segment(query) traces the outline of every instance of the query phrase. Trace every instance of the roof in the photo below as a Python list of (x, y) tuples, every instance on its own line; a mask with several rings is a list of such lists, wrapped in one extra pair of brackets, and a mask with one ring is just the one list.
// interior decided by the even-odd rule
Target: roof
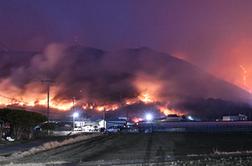
[(168, 114), (167, 117), (180, 117), (176, 114)]

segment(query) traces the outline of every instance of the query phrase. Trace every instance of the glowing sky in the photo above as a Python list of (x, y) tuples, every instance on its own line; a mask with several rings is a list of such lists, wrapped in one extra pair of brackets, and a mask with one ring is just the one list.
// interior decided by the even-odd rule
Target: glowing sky
[[(252, 70), (250, 63), (252, 59), (252, 11), (251, 9), (252, 1), (248, 0), (161, 0), (129, 0), (125, 1), (111, 0), (104, 1), (92, 0), (87, 1), (83, 0), (76, 0), (72, 1), (66, 0), (26, 0), (22, 1), (18, 0), (4, 0), (0, 2), (0, 41), (10, 49), (33, 50), (43, 50), (49, 43), (54, 42), (72, 44), (76, 42), (85, 45), (108, 50), (123, 48), (144, 46), (153, 48), (176, 56), (185, 59), (207, 71), (247, 89), (252, 86), (251, 72)], [(245, 67), (247, 71), (247, 84), (244, 83), (244, 71), (241, 69), (241, 65)]]

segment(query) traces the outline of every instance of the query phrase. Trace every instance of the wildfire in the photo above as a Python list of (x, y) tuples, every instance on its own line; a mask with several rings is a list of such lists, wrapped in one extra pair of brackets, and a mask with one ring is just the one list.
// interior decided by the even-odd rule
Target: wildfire
[[(129, 105), (133, 105), (139, 103), (152, 104), (158, 107), (155, 107), (166, 115), (170, 114), (177, 113), (177, 110), (169, 109), (165, 106), (160, 103), (167, 103), (167, 101), (162, 101), (159, 96), (159, 92), (161, 91), (162, 81), (145, 75), (140, 75), (134, 83), (135, 86), (138, 91), (139, 95), (135, 97), (122, 100), (118, 103), (87, 103), (83, 101), (77, 101), (77, 105), (85, 109), (100, 111), (112, 111), (117, 110), (122, 107)], [(26, 85), (23, 91), (17, 88), (7, 80), (5, 80), (0, 82), (0, 92), (5, 95), (0, 95), (0, 106), (4, 107), (11, 106), (18, 106), (26, 108), (26, 107), (30, 108), (32, 107), (43, 108), (47, 108), (47, 98), (45, 90), (42, 90), (42, 86), (41, 83), (33, 83)], [(57, 86), (52, 84), (50, 94), (50, 108), (55, 109), (62, 111), (66, 111), (70, 110), (74, 105), (71, 98), (62, 100), (56, 98), (56, 96), (61, 88)]]
[(144, 119), (135, 117), (131, 120), (135, 123), (139, 123), (137, 122), (144, 121), (142, 120)]
[(123, 104), (127, 105), (131, 105), (142, 102), (146, 104), (153, 103), (157, 102), (156, 101), (152, 95), (147, 92), (143, 92), (139, 94), (136, 98), (126, 99)]
[[(146, 92), (142, 92), (144, 93), (140, 93), (140, 95), (135, 98), (129, 99), (127, 99), (121, 103), (108, 104), (100, 105), (92, 104), (88, 104), (86, 103), (81, 105), (83, 109), (87, 109), (101, 111), (113, 111), (119, 109), (121, 106), (126, 105), (131, 105), (142, 102), (148, 104), (156, 104), (156, 102), (152, 96), (148, 93)], [(13, 98), (9, 98), (5, 96), (0, 96), (0, 105), (5, 106), (12, 106), (17, 105), (23, 107), (32, 107), (41, 106), (46, 107), (47, 103), (47, 101), (45, 96), (44, 94), (44, 99), (37, 99), (33, 100), (30, 98), (22, 101)], [(63, 111), (67, 111), (71, 109), (73, 106), (72, 100), (68, 101), (57, 101), (57, 102), (52, 99), (53, 97), (50, 100), (50, 107), (56, 109)], [(171, 114), (175, 114), (179, 113), (177, 111), (173, 109), (169, 109), (165, 106), (162, 106), (158, 105), (157, 107), (160, 111), (161, 112), (166, 115)]]
[(169, 114), (179, 114), (179, 112), (175, 111), (177, 110), (166, 108), (168, 107), (163, 106), (159, 106), (159, 108), (160, 112), (161, 112), (167, 116)]
[(134, 84), (136, 88), (140, 93), (138, 96), (138, 100), (139, 100), (145, 103), (153, 103), (161, 100), (159, 96), (160, 96), (159, 93), (161, 92), (163, 85), (163, 84), (162, 80), (158, 79), (159, 78), (154, 77), (144, 74), (140, 73), (134, 83)]
[[(4, 107), (9, 106), (15, 106), (15, 105), (23, 107), (37, 107), (35, 106), (45, 107), (47, 104), (47, 100), (45, 92), (43, 91), (40, 83), (36, 83), (28, 84), (23, 92), (22, 90), (21, 90), (14, 87), (8, 80), (5, 80), (0, 83), (0, 92), (2, 92), (2, 94), (8, 94), (6, 95), (0, 95), (0, 106)], [(71, 101), (63, 100), (65, 101), (54, 100), (55, 94), (58, 94), (57, 93), (59, 89), (55, 86), (54, 85), (51, 89), (50, 103), (50, 107), (54, 109), (57, 109), (62, 111), (66, 111), (70, 109), (73, 106)], [(7, 86), (9, 87), (7, 89), (6, 85)]]
[(140, 101), (139, 100), (138, 98), (133, 98), (131, 99), (126, 99), (124, 102), (125, 105), (132, 105)]
[(98, 111), (113, 111), (118, 109), (119, 107), (119, 105), (117, 104), (113, 104), (109, 105), (104, 105), (95, 107), (94, 109)]
[(140, 100), (145, 103), (153, 103), (154, 101), (153, 97), (148, 93), (144, 92), (144, 93), (139, 95), (138, 98)]
[[(45, 99), (37, 100), (19, 101), (14, 99), (12, 100), (7, 99), (1, 96), (0, 97), (0, 104), (2, 107), (13, 106), (18, 105), (16, 106), (27, 107), (33, 107), (40, 106), (45, 107), (47, 104), (47, 100)], [(72, 105), (72, 103), (70, 102), (56, 102), (52, 100), (50, 100), (50, 107), (56, 109), (63, 111), (67, 111), (71, 109)]]

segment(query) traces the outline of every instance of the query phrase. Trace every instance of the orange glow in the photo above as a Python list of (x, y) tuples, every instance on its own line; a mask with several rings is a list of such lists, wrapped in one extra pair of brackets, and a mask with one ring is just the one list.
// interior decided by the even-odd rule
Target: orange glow
[[(156, 105), (159, 110), (166, 115), (172, 113), (178, 113), (174, 110), (170, 110), (163, 106), (158, 106), (162, 103), (167, 103), (167, 101), (162, 101), (159, 95), (163, 82), (155, 78), (142, 74), (141, 73), (134, 82), (135, 86), (138, 91), (139, 95), (133, 98), (126, 99), (120, 103), (96, 104), (98, 103), (92, 104), (83, 102), (83, 103), (78, 102), (78, 106), (80, 106), (84, 109), (87, 109), (99, 111), (113, 111), (125, 106), (139, 103), (152, 104)], [(16, 87), (7, 79), (0, 82), (0, 106), (4, 107), (9, 106), (20, 106), (25, 108), (28, 107), (44, 107), (46, 110), (47, 104), (47, 98), (46, 89), (43, 90), (44, 86), (40, 82), (30, 83), (22, 90)], [(56, 94), (60, 91), (60, 86), (52, 85), (50, 89), (50, 108), (55, 109), (62, 111), (69, 111), (73, 106), (72, 99), (67, 100), (67, 99), (62, 100), (55, 98)]]
[(138, 96), (138, 98), (139, 100), (145, 103), (153, 103), (154, 101), (153, 97), (148, 93), (146, 92), (143, 93)]
[(163, 84), (162, 80), (159, 79), (145, 74), (140, 73), (134, 83), (134, 84), (136, 88), (140, 93), (138, 97), (139, 100), (145, 103), (151, 103), (156, 102), (161, 100), (160, 96), (159, 98), (159, 93), (160, 93), (163, 86)]
[(144, 119), (135, 117), (131, 120), (135, 123), (139, 123), (140, 121), (144, 121), (142, 120)]
[(101, 105), (87, 104), (83, 104), (82, 107), (84, 109), (96, 110), (101, 112), (102, 111), (112, 111), (116, 110), (120, 107), (119, 104), (113, 104)]
[[(16, 105), (24, 107), (29, 107), (42, 106), (46, 107), (47, 105), (47, 101), (46, 99), (38, 100), (33, 100), (19, 101), (15, 100), (11, 101), (10, 100), (5, 98), (1, 96), (0, 97), (0, 105), (3, 107), (9, 106)], [(70, 102), (55, 102), (52, 100), (50, 100), (50, 107), (54, 109), (57, 109), (63, 111), (67, 111), (71, 109), (72, 105), (72, 103)]]
[[(1, 81), (0, 84), (0, 93), (1, 91), (0, 100), (0, 105), (3, 107), (14, 105), (16, 105), (24, 107), (29, 107), (42, 106), (46, 107), (47, 105), (47, 97), (46, 92), (42, 90), (43, 86), (39, 83), (37, 82), (26, 85), (26, 86), (23, 90), (19, 89), (12, 85), (8, 79)], [(54, 100), (55, 94), (60, 90), (56, 86), (52, 86), (51, 88), (50, 103), (50, 107), (54, 109), (57, 109), (62, 111), (66, 111), (70, 109), (71, 109), (72, 105), (72, 101), (63, 100), (65, 101)]]
[(165, 115), (167, 116), (169, 114), (174, 114), (181, 115), (179, 112), (173, 109), (168, 109), (168, 108), (163, 106), (159, 106), (159, 108), (160, 112), (161, 112)]
[[(142, 102), (144, 103), (151, 104), (155, 104), (156, 102), (152, 96), (148, 93), (144, 92), (143, 93), (139, 93), (141, 94), (135, 98), (130, 99), (126, 99), (123, 104), (116, 103), (114, 104), (97, 105), (91, 104), (83, 104), (82, 107), (84, 109), (88, 109), (100, 111), (113, 111), (118, 109), (125, 104), (126, 105), (131, 105)], [(17, 100), (13, 98), (9, 98), (5, 96), (0, 96), (0, 105), (3, 106), (11, 106), (16, 105), (24, 107), (29, 107), (42, 106), (46, 107), (47, 106), (47, 102), (46, 95), (42, 93), (43, 94), (37, 95), (36, 99), (35, 97), (33, 100), (31, 95), (29, 98), (25, 96), (25, 97), (20, 98), (23, 100)], [(52, 99), (54, 95), (53, 96), (53, 92), (50, 101), (50, 107), (56, 109), (63, 111), (67, 111), (71, 109), (73, 105), (71, 100), (69, 101), (57, 101), (57, 102)], [(166, 115), (171, 114), (177, 113), (178, 112), (172, 109), (173, 110), (171, 110), (163, 106), (158, 106), (159, 110)]]
[(110, 104), (112, 105), (108, 105), (96, 106), (94, 109), (98, 111), (113, 111), (118, 109), (119, 107), (119, 105), (117, 104)]
[(251, 93), (251, 91), (249, 87), (247, 82), (248, 78), (248, 72), (246, 68), (242, 65), (240, 65), (241, 70), (242, 70), (243, 84), (243, 88), (247, 90), (247, 91)]
[(210, 72), (218, 77), (236, 85), (245, 90), (249, 92), (252, 92), (252, 81), (251, 76), (252, 68), (250, 63), (252, 59), (251, 60), (252, 48), (252, 43), (250, 39), (246, 37), (239, 37), (234, 41), (223, 44), (225, 45), (220, 45), (218, 49), (216, 49), (216, 54), (224, 55), (222, 56), (218, 56), (218, 63), (214, 63), (210, 69), (209, 70)]
[(139, 102), (139, 99), (137, 98), (133, 98), (131, 99), (126, 99), (124, 103), (124, 104), (128, 105), (132, 105)]

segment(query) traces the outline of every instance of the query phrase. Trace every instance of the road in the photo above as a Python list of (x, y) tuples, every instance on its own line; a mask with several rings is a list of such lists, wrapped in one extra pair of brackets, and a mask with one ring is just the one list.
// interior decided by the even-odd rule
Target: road
[(0, 156), (7, 156), (13, 153), (20, 151), (25, 151), (30, 149), (31, 148), (42, 145), (44, 143), (51, 141), (61, 141), (68, 137), (51, 137), (49, 138), (38, 139), (27, 141), (29, 140), (18, 142), (13, 143), (9, 142), (4, 144), (0, 144)]
[[(127, 164), (138, 163), (141, 165), (147, 165), (151, 163), (162, 164), (167, 165), (167, 162), (171, 163), (188, 162), (195, 165), (195, 162), (202, 162), (206, 161), (214, 163), (226, 160), (234, 164), (234, 158), (238, 163), (242, 160), (250, 162), (252, 157), (249, 155), (239, 155), (237, 159), (236, 159), (237, 155), (230, 155), (226, 156), (222, 159), (218, 156), (213, 156), (214, 152), (224, 151), (222, 152), (243, 151), (252, 150), (252, 134), (242, 134), (236, 133), (232, 134), (210, 133), (209, 134), (203, 133), (158, 133), (146, 134), (141, 133), (137, 134), (123, 134), (103, 135), (73, 144), (60, 147), (55, 149), (24, 157), (12, 162), (17, 163), (61, 163), (61, 165), (98, 165)], [(201, 161), (202, 157), (205, 159)]]

